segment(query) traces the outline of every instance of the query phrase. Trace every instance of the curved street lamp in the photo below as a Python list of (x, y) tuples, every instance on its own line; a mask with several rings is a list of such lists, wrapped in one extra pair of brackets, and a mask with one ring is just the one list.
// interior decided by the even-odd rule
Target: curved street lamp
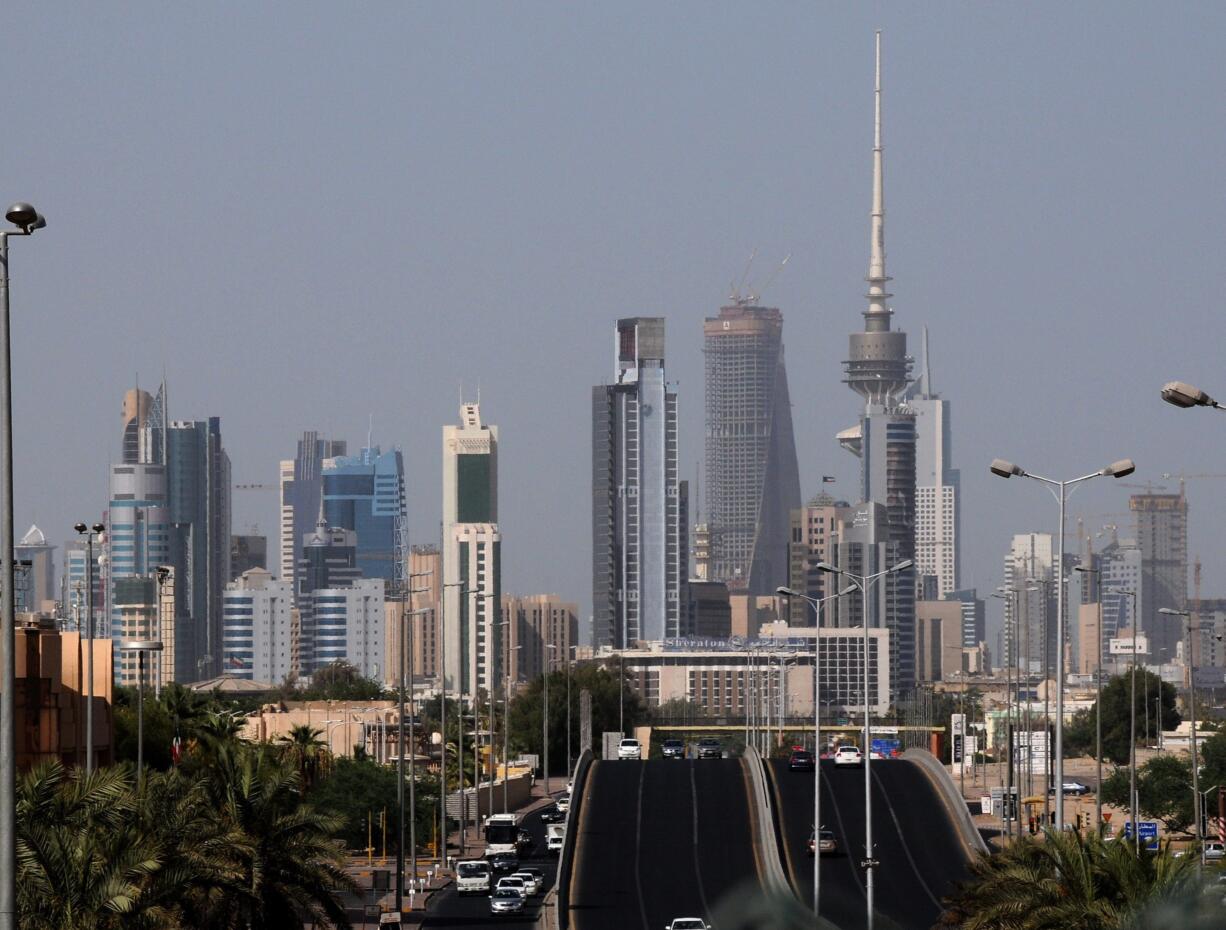
[(1048, 485), (1056, 496), (1059, 504), (1058, 542), (1055, 563), (1057, 595), (1056, 696), (1055, 783), (1059, 787), (1056, 792), (1055, 825), (1058, 832), (1064, 828), (1064, 754), (1063, 749), (1065, 664), (1064, 659), (1065, 626), (1064, 619), (1064, 553), (1065, 507), (1068, 488), (1091, 479), (1105, 476), (1120, 478), (1135, 472), (1135, 463), (1130, 459), (1122, 459), (1092, 473), (1064, 481), (1052, 479), (1027, 471), (1007, 460), (994, 459), (988, 469), (1001, 478), (1026, 477)]
[(1165, 384), (1160, 393), (1163, 400), (1172, 405), (1182, 408), (1188, 408), (1196, 406), (1203, 406), (1220, 409), (1226, 409), (1204, 391), (1184, 382), (1174, 381)]

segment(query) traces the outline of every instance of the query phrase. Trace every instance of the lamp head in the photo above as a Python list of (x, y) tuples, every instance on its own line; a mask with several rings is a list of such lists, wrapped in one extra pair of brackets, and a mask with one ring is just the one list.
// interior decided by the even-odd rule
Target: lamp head
[(1081, 573), (1100, 574), (1100, 569), (1089, 568), (1079, 565), (1074, 567), (1074, 571)]
[(906, 570), (912, 567), (914, 563), (912, 559), (908, 559), (895, 565), (888, 570), (891, 572), (898, 572)]
[(1116, 478), (1121, 478), (1132, 474), (1136, 469), (1135, 463), (1130, 459), (1123, 459), (1113, 463), (1106, 468), (1103, 473)]
[(785, 586), (778, 586), (776, 589), (776, 594), (787, 597), (800, 596), (791, 589)]
[(820, 571), (830, 573), (841, 573), (839, 569), (832, 565), (826, 562), (818, 562), (815, 567)]
[(46, 225), (34, 207), (30, 203), (18, 202), (10, 206), (6, 212), (6, 219), (27, 234)]
[(1197, 406), (1217, 406), (1217, 402), (1202, 390), (1184, 382), (1172, 381), (1164, 385), (1161, 391), (1161, 396), (1164, 401), (1177, 407), (1186, 408)]
[(88, 529), (87, 525), (84, 523), (78, 523), (74, 525), (74, 529), (80, 534), (86, 533)]
[(843, 596), (851, 593), (857, 590), (856, 586), (853, 584), (848, 586), (839, 592), (839, 596)]
[(1159, 608), (1158, 613), (1171, 616), (1191, 616), (1190, 612), (1163, 607), (1165, 608)]
[(105, 530), (105, 525), (100, 522), (94, 524), (92, 528), (95, 533), (103, 533)]
[(1005, 478), (1009, 478), (1015, 476), (1024, 476), (1025, 472), (1019, 467), (1012, 463), (1002, 459), (994, 459), (990, 465), (990, 471), (996, 475)]

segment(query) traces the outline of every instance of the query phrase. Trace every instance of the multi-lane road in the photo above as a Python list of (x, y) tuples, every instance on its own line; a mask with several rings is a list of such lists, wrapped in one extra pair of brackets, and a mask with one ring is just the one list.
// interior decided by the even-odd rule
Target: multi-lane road
[[(926, 930), (936, 922), (941, 912), (941, 899), (952, 891), (954, 883), (965, 877), (968, 853), (952, 825), (951, 816), (922, 769), (904, 760), (884, 760), (872, 762), (874, 843), (877, 866), (874, 880), (876, 909), (905, 930)], [(863, 860), (865, 835), (864, 776), (862, 768), (837, 770), (831, 760), (822, 760), (822, 823), (834, 832), (839, 853), (821, 858), (821, 914), (843, 930), (858, 930), (866, 925)], [(789, 771), (786, 761), (771, 761), (770, 779), (776, 799), (784, 867), (799, 897), (811, 904), (813, 895), (813, 861), (806, 851), (813, 820), (814, 774)]]
[(546, 892), (554, 886), (558, 857), (547, 855), (545, 848), (545, 828), (540, 819), (541, 809), (526, 814), (520, 824), (532, 834), (533, 844), (530, 850), (521, 855), (521, 864), (541, 868), (545, 875), (545, 882), (539, 892), (529, 898), (522, 914), (491, 916), (488, 894), (478, 894), (462, 897), (456, 891), (454, 884), (447, 886), (431, 896), (422, 926), (428, 928), (474, 928), (514, 926), (529, 927), (536, 923)]
[(591, 766), (580, 814), (570, 826), (578, 831), (570, 888), (570, 928), (578, 930), (660, 930), (678, 916), (710, 917), (725, 899), (760, 887), (760, 852), (754, 834), (750, 784), (741, 759), (716, 760), (656, 760), (643, 762), (597, 761)]

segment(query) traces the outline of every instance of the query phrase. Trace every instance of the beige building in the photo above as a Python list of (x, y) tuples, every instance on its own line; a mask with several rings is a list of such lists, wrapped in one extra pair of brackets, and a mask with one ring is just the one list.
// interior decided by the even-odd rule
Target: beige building
[(759, 596), (743, 594), (732, 594), (729, 598), (731, 613), (731, 623), (730, 636), (744, 639), (756, 636), (756, 632), (765, 625), (787, 620), (787, 599), (777, 596)]
[(970, 670), (964, 666), (964, 651), (962, 645), (962, 601), (916, 601), (916, 679), (919, 683), (940, 681), (956, 673), (960, 674)]
[[(355, 746), (361, 746), (370, 758), (382, 763), (395, 758), (398, 717), (396, 701), (320, 701), (292, 702), (282, 705), (265, 705), (264, 709), (245, 718), (239, 734), (241, 738), (254, 741), (274, 741), (291, 733), (295, 726), (306, 725), (317, 731), (320, 738), (334, 755), (352, 757)], [(406, 709), (406, 732), (409, 725), (409, 717)], [(419, 733), (419, 740), (426, 735)]]
[[(838, 589), (831, 587), (831, 579), (836, 577), (820, 571), (815, 566), (820, 562), (835, 563), (833, 547), (837, 540), (841, 523), (854, 515), (854, 509), (845, 502), (837, 501), (827, 493), (819, 493), (805, 506), (791, 512), (791, 531), (789, 547), (789, 588), (810, 597), (821, 598)], [(815, 626), (813, 606), (803, 598), (792, 598), (790, 606), (789, 624), (794, 627)]]
[(1099, 640), (1100, 607), (1099, 603), (1081, 604), (1078, 611), (1078, 641), (1077, 673), (1084, 675), (1093, 675), (1097, 669), (1096, 655), (1096, 645)]
[(402, 604), (398, 601), (385, 603), (385, 628), (386, 658), (383, 677), (384, 683), (391, 688), (397, 685), (399, 674), (399, 653), (406, 623), (408, 625), (410, 655), (405, 657), (411, 664), (411, 673), (415, 683), (432, 682), (436, 687), (439, 670), (440, 614), (442, 583), (441, 559), (438, 548), (432, 545), (412, 546), (408, 560), (410, 595), (409, 604), (402, 618)]
[[(550, 669), (562, 669), (568, 656), (573, 658), (572, 649), (577, 643), (578, 636), (577, 603), (562, 601), (557, 594), (520, 595), (504, 595), (502, 599), (502, 618), (507, 624), (504, 642), (507, 643), (508, 672), (513, 682), (523, 682), (538, 677), (547, 664)], [(556, 647), (547, 650), (548, 644)]]

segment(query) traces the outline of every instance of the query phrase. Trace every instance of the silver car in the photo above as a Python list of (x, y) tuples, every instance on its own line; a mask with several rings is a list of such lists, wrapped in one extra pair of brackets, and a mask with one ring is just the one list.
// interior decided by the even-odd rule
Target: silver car
[(490, 910), (492, 915), (505, 914), (511, 913), (516, 914), (522, 912), (524, 904), (524, 897), (519, 891), (509, 887), (503, 887), (494, 891), (490, 897)]

